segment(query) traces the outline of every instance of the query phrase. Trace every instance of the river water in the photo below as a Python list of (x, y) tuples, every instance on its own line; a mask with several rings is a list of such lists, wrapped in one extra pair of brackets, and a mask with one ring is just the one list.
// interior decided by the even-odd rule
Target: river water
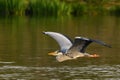
[[(0, 80), (120, 80), (120, 17), (110, 16), (92, 16), (72, 17), (68, 17), (62, 16), (64, 17), (1, 17), (0, 20)], [(76, 36), (81, 36), (96, 39), (101, 40), (111, 45), (112, 47), (113, 48), (108, 48), (95, 43), (93, 43), (87, 48), (86, 52), (93, 54), (95, 53), (100, 55), (100, 57), (98, 58), (79, 58), (75, 60), (71, 60), (62, 62), (61, 63), (56, 61), (55, 57), (51, 56), (48, 56), (47, 52), (51, 52), (56, 50), (60, 48), (59, 47), (57, 43), (51, 38), (47, 36), (42, 33), (44, 31), (53, 31), (62, 33), (68, 36), (72, 39), (74, 40), (75, 35)]]

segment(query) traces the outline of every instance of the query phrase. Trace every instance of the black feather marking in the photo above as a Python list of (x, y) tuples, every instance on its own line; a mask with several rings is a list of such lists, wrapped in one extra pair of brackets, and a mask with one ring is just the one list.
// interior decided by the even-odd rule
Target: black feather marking
[(92, 41), (90, 39), (81, 37), (76, 37), (74, 41), (73, 46), (68, 50), (71, 51), (78, 51), (84, 53), (87, 47), (91, 42), (92, 44)]
[(90, 39), (82, 37), (76, 37), (74, 41), (73, 45), (68, 51), (69, 53), (77, 51), (84, 53), (85, 53), (86, 48), (87, 48), (90, 43), (95, 42), (101, 45), (111, 48), (111, 46), (99, 40)]
[(104, 46), (111, 48), (111, 46), (99, 40), (89, 39), (92, 41)]

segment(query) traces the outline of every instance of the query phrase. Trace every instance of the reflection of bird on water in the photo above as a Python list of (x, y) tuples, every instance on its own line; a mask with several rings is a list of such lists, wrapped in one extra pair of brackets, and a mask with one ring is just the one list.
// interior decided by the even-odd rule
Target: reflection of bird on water
[(79, 58), (77, 57), (86, 57), (84, 56), (89, 57), (99, 57), (99, 55), (95, 54), (91, 55), (87, 53), (85, 53), (85, 51), (87, 47), (90, 43), (95, 42), (104, 46), (109, 47), (110, 47), (110, 46), (103, 42), (102, 41), (90, 39), (82, 37), (75, 37), (75, 39), (73, 43), (69, 38), (62, 34), (55, 32), (42, 32), (47, 35), (48, 35), (53, 38), (57, 41), (60, 47), (60, 50), (54, 51), (56, 52), (49, 53), (49, 55), (53, 55), (57, 57), (55, 58), (60, 62), (67, 60)]

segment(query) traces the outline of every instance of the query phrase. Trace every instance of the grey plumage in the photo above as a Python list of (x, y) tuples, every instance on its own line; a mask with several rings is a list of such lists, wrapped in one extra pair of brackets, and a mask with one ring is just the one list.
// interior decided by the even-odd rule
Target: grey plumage
[(80, 52), (84, 53), (87, 47), (90, 43), (94, 42), (99, 44), (110, 48), (111, 46), (99, 40), (90, 39), (82, 37), (75, 37), (75, 38), (74, 42), (72, 46), (69, 50), (76, 50)]
[(43, 33), (48, 35), (55, 39), (58, 43), (61, 49), (60, 50), (60, 51), (65, 52), (67, 51), (65, 50), (67, 50), (72, 46), (72, 42), (69, 38), (62, 34), (54, 32), (43, 32)]
[[(69, 59), (76, 58), (82, 56), (84, 56), (86, 54), (85, 51), (89, 44), (93, 42), (98, 43), (99, 44), (110, 48), (111, 46), (99, 40), (96, 40), (83, 37), (75, 37), (74, 42), (72, 42), (69, 38), (62, 34), (55, 32), (42, 32), (47, 35), (48, 35), (57, 41), (60, 47), (60, 51), (58, 52), (60, 52), (64, 55), (60, 55), (56, 57), (58, 60), (63, 59), (61, 61)], [(87, 55), (89, 55), (88, 53)]]

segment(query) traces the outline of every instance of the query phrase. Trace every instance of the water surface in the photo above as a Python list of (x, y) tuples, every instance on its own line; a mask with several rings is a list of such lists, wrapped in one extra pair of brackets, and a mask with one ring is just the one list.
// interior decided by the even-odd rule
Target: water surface
[[(0, 80), (10, 80), (10, 79), (14, 80), (18, 79), (23, 80), (111, 80), (109, 79), (115, 80), (119, 80), (120, 78), (120, 59), (119, 61), (120, 55), (119, 53), (120, 49), (120, 19), (119, 17), (109, 16), (95, 16), (87, 17), (89, 16), (86, 16), (82, 17), (46, 17), (48, 18), (42, 17), (8, 17), (0, 18)], [(57, 62), (53, 56), (48, 56), (47, 53), (59, 49), (59, 47), (57, 43), (51, 38), (43, 34), (42, 35), (42, 31), (54, 31), (62, 33), (67, 35), (74, 40), (75, 35), (76, 36), (81, 36), (96, 39), (101, 40), (113, 46), (111, 47), (113, 48), (108, 48), (94, 43), (90, 45), (87, 49), (87, 52), (92, 54), (95, 53), (101, 55), (101, 57), (99, 58), (79, 58), (75, 60), (67, 61), (61, 63)]]

